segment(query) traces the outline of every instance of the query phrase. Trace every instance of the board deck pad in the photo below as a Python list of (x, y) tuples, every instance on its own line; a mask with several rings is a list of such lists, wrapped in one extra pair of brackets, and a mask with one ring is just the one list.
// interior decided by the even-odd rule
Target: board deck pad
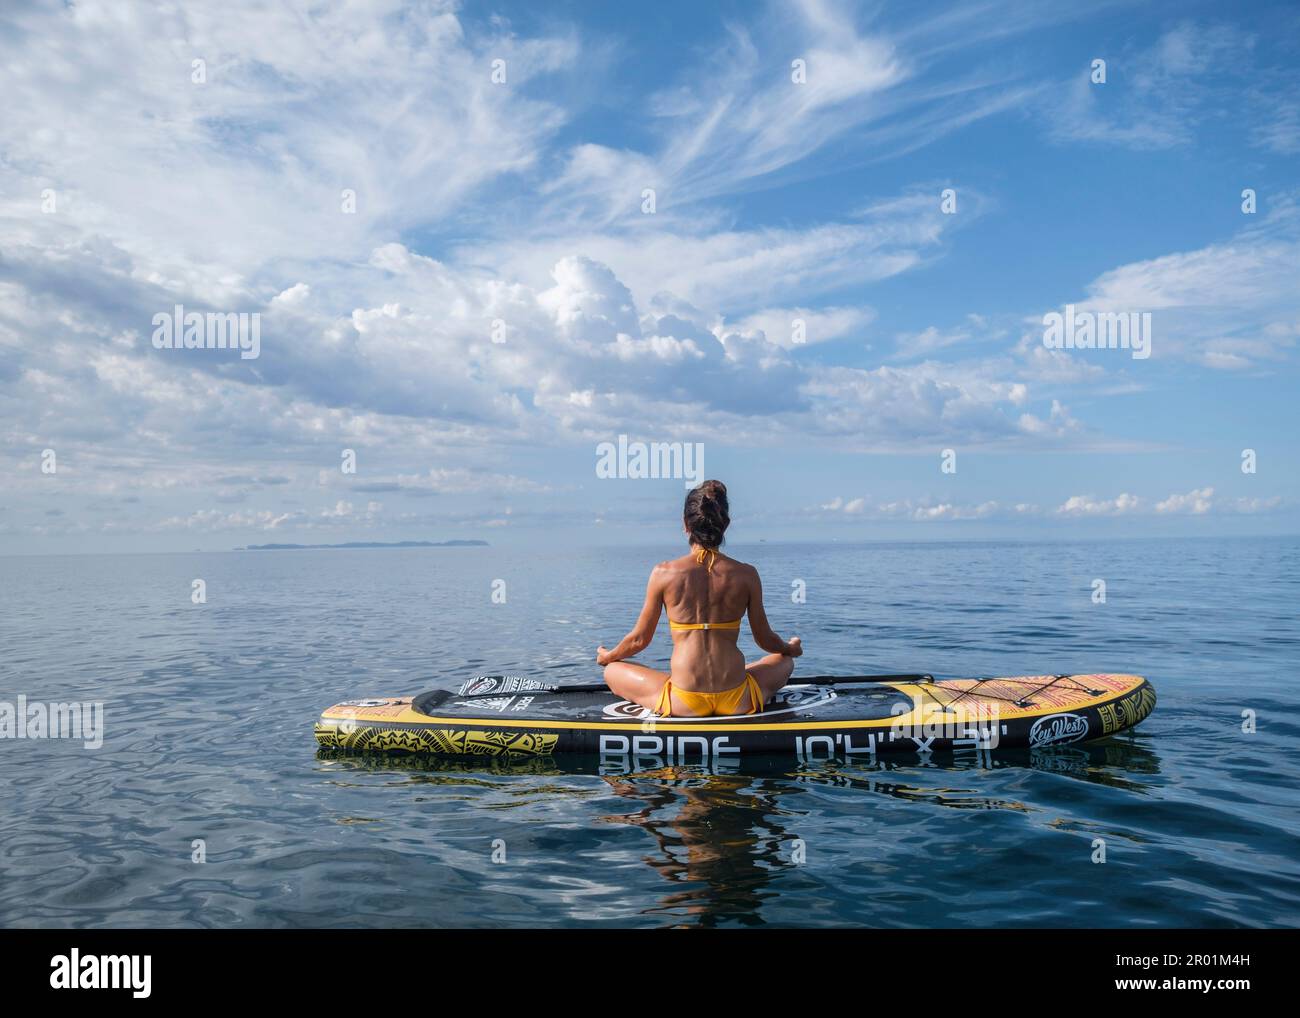
[(459, 756), (492, 755), (532, 756), (568, 753), (656, 755), (681, 762), (757, 754), (790, 753), (805, 759), (841, 758), (901, 751), (928, 752), (966, 748), (993, 749), (1003, 746), (1039, 748), (1097, 739), (1133, 727), (1155, 708), (1155, 692), (1144, 677), (1124, 674), (1080, 674), (825, 685), (795, 684), (784, 688), (760, 714), (729, 717), (660, 717), (605, 690), (564, 690), (524, 676), (474, 676), (455, 690), (435, 690), (412, 697), (382, 697), (346, 701), (324, 710), (316, 726), (316, 739), (323, 747), (366, 752), (417, 752)]

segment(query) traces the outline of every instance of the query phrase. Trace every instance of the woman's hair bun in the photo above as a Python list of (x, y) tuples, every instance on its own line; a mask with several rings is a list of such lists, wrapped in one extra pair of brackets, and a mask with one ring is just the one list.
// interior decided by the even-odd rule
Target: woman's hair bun
[(689, 533), (691, 542), (704, 548), (718, 548), (723, 542), (725, 532), (730, 522), (726, 485), (717, 480), (707, 480), (687, 493), (684, 510), (684, 523)]

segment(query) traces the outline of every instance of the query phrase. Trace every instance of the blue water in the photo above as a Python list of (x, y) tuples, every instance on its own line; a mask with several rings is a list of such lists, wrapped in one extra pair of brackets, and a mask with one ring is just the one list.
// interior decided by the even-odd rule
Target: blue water
[[(1300, 720), (1297, 716), (1300, 539), (1241, 539), (1052, 544), (757, 545), (733, 551), (761, 568), (774, 627), (805, 639), (803, 674), (924, 671), (944, 676), (1102, 671), (1145, 673), (1160, 694), (1156, 712), (1134, 732), (1091, 746), (957, 763), (913, 757), (878, 764), (757, 761), (714, 773), (696, 766), (604, 776), (588, 763), (427, 763), (318, 757), (311, 724), (322, 707), (342, 699), (454, 686), (469, 673), (510, 672), (566, 682), (595, 680), (594, 646), (614, 643), (633, 621), (649, 566), (675, 549), (521, 552), (490, 548), (0, 558), (0, 701), (104, 701), (108, 732), (99, 750), (68, 741), (0, 740), (0, 924), (11, 926), (1121, 926), (1293, 926), (1300, 922)], [(207, 582), (207, 604), (190, 603), (192, 579)], [(791, 582), (806, 581), (807, 603), (791, 603)], [(667, 661), (666, 632), (644, 659)], [(1106, 603), (1092, 603), (1092, 579), (1106, 580)], [(492, 604), (492, 582), (505, 580), (506, 604)], [(1254, 711), (1257, 731), (1243, 732), (1243, 711)]]

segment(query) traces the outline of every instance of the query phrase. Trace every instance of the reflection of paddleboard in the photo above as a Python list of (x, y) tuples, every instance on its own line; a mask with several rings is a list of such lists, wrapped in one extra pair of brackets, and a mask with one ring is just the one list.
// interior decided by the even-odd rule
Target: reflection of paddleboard
[(659, 718), (637, 705), (615, 699), (607, 690), (553, 688), (529, 678), (480, 675), (453, 692), (438, 689), (410, 698), (376, 698), (347, 701), (324, 710), (314, 731), (321, 746), (368, 752), (420, 752), (451, 756), (534, 756), (558, 753), (655, 755), (683, 763), (756, 754), (794, 754), (802, 759), (851, 758), (886, 752), (1064, 745), (1102, 737), (1133, 727), (1150, 713), (1157, 700), (1152, 686), (1141, 676), (1119, 673), (824, 685), (792, 685), (782, 690), (762, 714), (736, 717)]

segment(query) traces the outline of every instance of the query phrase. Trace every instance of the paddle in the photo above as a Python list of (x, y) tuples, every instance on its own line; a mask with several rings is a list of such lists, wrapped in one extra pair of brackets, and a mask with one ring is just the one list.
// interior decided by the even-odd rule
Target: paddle
[[(919, 673), (864, 675), (854, 676), (820, 676), (798, 677), (790, 685), (808, 685), (829, 686), (853, 684), (893, 682), (926, 683), (934, 681), (932, 675)], [(602, 682), (598, 684), (585, 684), (544, 686), (540, 691), (555, 693), (586, 693), (608, 691), (608, 686)]]

